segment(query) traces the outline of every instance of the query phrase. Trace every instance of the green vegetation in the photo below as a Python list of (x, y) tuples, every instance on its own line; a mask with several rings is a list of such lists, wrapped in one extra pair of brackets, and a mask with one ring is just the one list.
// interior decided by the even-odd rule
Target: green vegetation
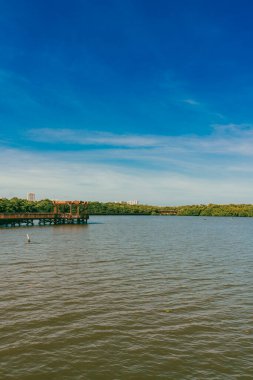
[[(186, 216), (225, 216), (248, 217), (253, 217), (253, 205), (249, 204), (237, 204), (219, 205), (215, 204), (201, 205), (192, 205), (172, 207), (167, 206), (167, 207), (143, 205), (130, 205), (123, 203), (112, 203), (90, 202), (87, 208), (87, 213), (90, 215), (153, 215), (168, 214), (175, 211), (177, 215)], [(8, 199), (4, 198), (0, 200), (0, 213), (10, 213), (33, 212), (53, 212), (53, 202), (47, 199), (39, 201), (33, 202), (17, 198)], [(67, 209), (61, 211), (68, 211)]]
[(159, 207), (144, 205), (131, 205), (119, 203), (107, 203), (93, 202), (89, 202), (88, 207), (88, 213), (91, 215), (142, 215), (159, 214), (161, 208)]
[(206, 205), (201, 205), (181, 206), (177, 207), (178, 215), (185, 215), (208, 216), (225, 216), (246, 217), (253, 217), (253, 205), (249, 204), (231, 204), (223, 205), (211, 204)]
[(90, 202), (88, 206), (88, 213), (91, 215), (113, 215), (117, 214), (126, 215), (160, 215), (161, 213), (165, 215), (175, 212), (177, 215), (186, 216), (226, 216), (249, 217), (253, 217), (253, 205), (249, 205), (241, 204), (237, 205), (233, 204), (223, 205), (212, 204), (206, 205), (190, 205), (173, 207), (171, 206), (163, 207), (159, 206), (137, 205), (133, 206), (125, 204), (114, 203), (110, 203)]
[(8, 199), (4, 198), (0, 199), (0, 213), (16, 213), (35, 212), (52, 212), (53, 210), (53, 203), (49, 200), (47, 199), (33, 202), (18, 198), (14, 197), (16, 198)]

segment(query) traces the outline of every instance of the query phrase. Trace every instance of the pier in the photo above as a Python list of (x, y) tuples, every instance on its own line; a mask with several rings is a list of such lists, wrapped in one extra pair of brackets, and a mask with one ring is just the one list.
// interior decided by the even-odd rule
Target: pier
[(160, 210), (160, 215), (177, 215), (178, 213), (179, 212), (175, 209), (168, 209), (166, 210)]
[[(89, 217), (87, 211), (87, 207), (88, 203), (81, 201), (53, 201), (54, 207), (54, 211), (50, 213), (29, 213), (31, 212), (23, 213), (13, 213), (9, 214), (5, 213), (0, 214), (0, 226), (8, 227), (25, 226), (33, 226), (35, 221), (39, 225), (52, 225), (75, 224), (87, 224)], [(82, 211), (79, 210), (82, 205)]]

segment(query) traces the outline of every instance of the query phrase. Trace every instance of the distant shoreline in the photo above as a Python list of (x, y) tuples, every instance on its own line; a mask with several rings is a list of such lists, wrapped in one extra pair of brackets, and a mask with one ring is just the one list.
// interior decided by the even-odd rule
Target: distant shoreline
[[(210, 216), (233, 217), (253, 217), (253, 204), (208, 204), (176, 206), (156, 206), (137, 204), (139, 205), (131, 205), (124, 203), (102, 202), (95, 202), (93, 201), (88, 203), (86, 210), (89, 215), (161, 215), (165, 216), (169, 215), (180, 216), (203, 216), (205, 217)], [(16, 198), (6, 199), (8, 198), (0, 198), (0, 213), (50, 212), (53, 212), (54, 208), (52, 200), (47, 199), (36, 201), (29, 201), (24, 199)]]

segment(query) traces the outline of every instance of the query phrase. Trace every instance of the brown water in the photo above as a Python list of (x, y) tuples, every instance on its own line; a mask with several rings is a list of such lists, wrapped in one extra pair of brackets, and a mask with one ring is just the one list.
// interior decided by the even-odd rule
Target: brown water
[[(24, 227), (13, 229), (0, 229), (0, 379), (26, 380), (129, 379), (253, 379), (253, 218), (154, 217), (116, 216), (112, 217), (91, 217), (89, 226)], [(27, 232), (31, 238), (31, 244), (26, 243)]]

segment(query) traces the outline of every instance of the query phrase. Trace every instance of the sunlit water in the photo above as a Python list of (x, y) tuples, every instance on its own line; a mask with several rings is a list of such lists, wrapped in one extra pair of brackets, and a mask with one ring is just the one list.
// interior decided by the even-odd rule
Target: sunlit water
[[(26, 380), (131, 379), (230, 379), (253, 380), (253, 218), (227, 218), (127, 216), (90, 217), (90, 224), (86, 226), (31, 227), (0, 229), (0, 379)], [(30, 245), (26, 241), (27, 232), (31, 238)]]

